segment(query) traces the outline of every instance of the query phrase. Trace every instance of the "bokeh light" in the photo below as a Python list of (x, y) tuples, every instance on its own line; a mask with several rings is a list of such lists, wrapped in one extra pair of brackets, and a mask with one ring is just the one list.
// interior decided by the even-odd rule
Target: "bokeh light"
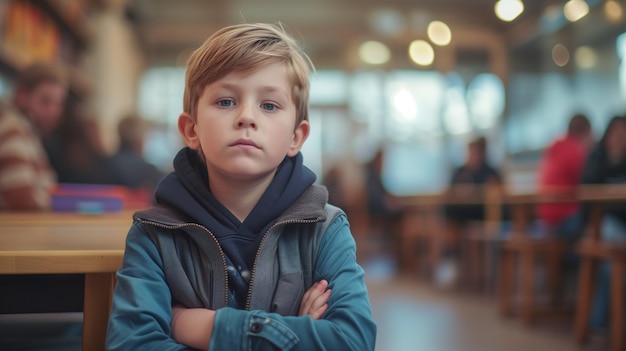
[(389, 48), (384, 44), (380, 42), (376, 41), (366, 41), (360, 45), (358, 50), (358, 54), (361, 60), (366, 63), (371, 64), (378, 65), (386, 63), (390, 60), (391, 54)]
[(555, 64), (560, 67), (566, 66), (570, 59), (570, 54), (568, 49), (562, 44), (557, 44), (553, 47), (552, 52), (552, 58)]
[(624, 14), (622, 5), (618, 1), (612, 0), (607, 0), (604, 4), (603, 8), (605, 17), (611, 22), (616, 23), (622, 21)]
[(524, 3), (520, 0), (499, 0), (494, 7), (495, 12), (497, 16), (500, 20), (508, 22), (512, 21), (518, 17), (524, 10)]
[(436, 45), (442, 46), (446, 46), (450, 44), (452, 38), (452, 34), (450, 29), (448, 25), (441, 21), (432, 21), (428, 26), (427, 32), (430, 40)]
[(589, 69), (595, 67), (597, 63), (597, 55), (596, 51), (592, 48), (588, 46), (582, 46), (577, 48), (574, 54), (574, 59), (577, 66), (582, 69)]
[(589, 7), (587, 3), (583, 0), (570, 0), (565, 4), (563, 9), (565, 17), (571, 22), (575, 22), (579, 20), (587, 15), (589, 11)]
[(431, 45), (427, 42), (423, 40), (414, 40), (409, 47), (409, 56), (413, 62), (421, 66), (428, 66), (432, 64), (434, 60), (434, 50)]

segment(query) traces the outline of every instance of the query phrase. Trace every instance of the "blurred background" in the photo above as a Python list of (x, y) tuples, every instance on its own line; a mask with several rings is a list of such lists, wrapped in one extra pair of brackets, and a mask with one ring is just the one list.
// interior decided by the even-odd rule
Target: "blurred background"
[[(392, 194), (434, 192), (446, 185), (449, 170), (463, 162), (465, 142), (479, 134), (490, 137), (489, 157), (504, 169), (505, 176), (531, 182), (520, 173), (536, 153), (563, 131), (570, 116), (577, 111), (588, 115), (598, 135), (612, 115), (623, 113), (625, 98), (622, 58), (625, 48), (623, 2), (593, 0), (561, 1), (517, 0), (359, 1), (247, 1), (87, 0), (0, 1), (0, 96), (9, 96), (16, 72), (32, 60), (57, 60), (72, 70), (72, 97), (89, 106), (104, 150), (111, 154), (119, 143), (115, 127), (124, 114), (135, 112), (154, 123), (143, 153), (153, 163), (166, 170), (181, 143), (176, 130), (176, 119), (182, 108), (185, 65), (188, 55), (217, 29), (225, 25), (244, 22), (281, 22), (300, 42), (318, 70), (312, 77), (311, 116), (313, 129), (304, 151), (306, 163), (322, 178), (327, 171), (347, 160), (362, 164), (372, 158), (378, 148), (384, 145), (387, 158), (382, 177)], [(516, 18), (499, 18), (495, 10), (501, 3), (504, 12), (508, 6), (523, 6)]]
[[(626, 3), (621, 0), (402, 0), (385, 1), (367, 0), (265, 0), (0, 0), (0, 98), (9, 100), (18, 71), (37, 60), (61, 62), (71, 74), (69, 106), (81, 106), (91, 141), (103, 155), (112, 155), (119, 146), (118, 123), (130, 113), (149, 121), (142, 156), (165, 173), (170, 169), (173, 156), (182, 145), (176, 125), (182, 106), (186, 59), (208, 36), (223, 26), (245, 22), (280, 22), (300, 42), (317, 69), (311, 76), (310, 116), (312, 132), (303, 150), (305, 162), (318, 176), (318, 182), (325, 182), (336, 168), (341, 170), (345, 204), (359, 197), (367, 180), (362, 170), (381, 149), (385, 158), (380, 175), (386, 191), (399, 196), (441, 192), (448, 186), (451, 171), (465, 162), (467, 143), (480, 135), (488, 138), (487, 159), (500, 170), (505, 185), (524, 187), (534, 184), (540, 156), (549, 143), (565, 131), (570, 117), (577, 112), (586, 114), (598, 139), (611, 117), (624, 113), (626, 101), (626, 73), (623, 61), (626, 50)], [(394, 262), (374, 259), (362, 262), (372, 285), (372, 301), (380, 330), (377, 350), (413, 350), (423, 343), (422, 350), (518, 350), (515, 345), (536, 350), (571, 350), (576, 348), (566, 326), (529, 330), (514, 322), (499, 323), (492, 295), (440, 294), (427, 284), (394, 280), (395, 285), (379, 284), (394, 275)], [(401, 304), (389, 305), (390, 296)], [(485, 322), (477, 327), (474, 317)]]

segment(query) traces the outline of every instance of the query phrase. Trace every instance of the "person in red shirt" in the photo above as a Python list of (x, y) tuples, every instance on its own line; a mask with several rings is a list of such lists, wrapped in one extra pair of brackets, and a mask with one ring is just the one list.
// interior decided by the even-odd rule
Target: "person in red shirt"
[[(582, 114), (576, 114), (570, 119), (566, 135), (557, 139), (547, 148), (539, 165), (538, 174), (538, 192), (566, 192), (575, 189), (580, 182), (583, 168), (590, 148), (593, 144), (593, 135), (590, 123), (587, 117)], [(549, 204), (539, 204), (536, 209), (538, 219), (540, 219), (547, 233), (569, 239), (576, 239), (582, 234), (581, 229), (582, 219), (579, 214), (580, 208), (578, 203), (571, 203)]]

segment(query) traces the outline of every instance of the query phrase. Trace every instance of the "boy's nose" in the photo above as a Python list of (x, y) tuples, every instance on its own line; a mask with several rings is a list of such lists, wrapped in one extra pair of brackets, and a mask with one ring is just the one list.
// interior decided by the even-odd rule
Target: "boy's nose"
[(237, 128), (251, 128), (256, 129), (257, 125), (255, 116), (254, 115), (254, 111), (252, 107), (248, 106), (242, 106), (239, 114), (237, 118), (235, 123)]
[(256, 129), (256, 125), (254, 122), (250, 121), (239, 121), (237, 125), (238, 128), (246, 128), (250, 127), (251, 128)]

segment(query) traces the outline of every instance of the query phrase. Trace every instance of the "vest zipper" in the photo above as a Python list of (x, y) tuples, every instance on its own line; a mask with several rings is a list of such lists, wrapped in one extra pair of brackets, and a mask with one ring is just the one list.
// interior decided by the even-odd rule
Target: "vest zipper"
[(266, 239), (269, 233), (275, 228), (280, 225), (293, 224), (303, 224), (319, 222), (322, 218), (315, 218), (317, 219), (288, 220), (276, 223), (269, 228), (264, 234), (259, 244), (255, 257), (252, 269), (247, 295), (246, 301), (245, 310), (250, 310), (251, 299), (252, 291), (256, 270), (257, 262), (260, 255), (261, 250)]
[(213, 233), (207, 228), (199, 224), (195, 223), (186, 223), (175, 225), (166, 225), (161, 223), (145, 220), (139, 219), (139, 221), (145, 224), (149, 224), (155, 226), (165, 229), (180, 229), (187, 226), (194, 226), (199, 228), (206, 232), (213, 239), (219, 250), (220, 257), (222, 261), (223, 272), (225, 278), (224, 301), (224, 306), (228, 306), (228, 280), (227, 263), (221, 246), (219, 242)]

